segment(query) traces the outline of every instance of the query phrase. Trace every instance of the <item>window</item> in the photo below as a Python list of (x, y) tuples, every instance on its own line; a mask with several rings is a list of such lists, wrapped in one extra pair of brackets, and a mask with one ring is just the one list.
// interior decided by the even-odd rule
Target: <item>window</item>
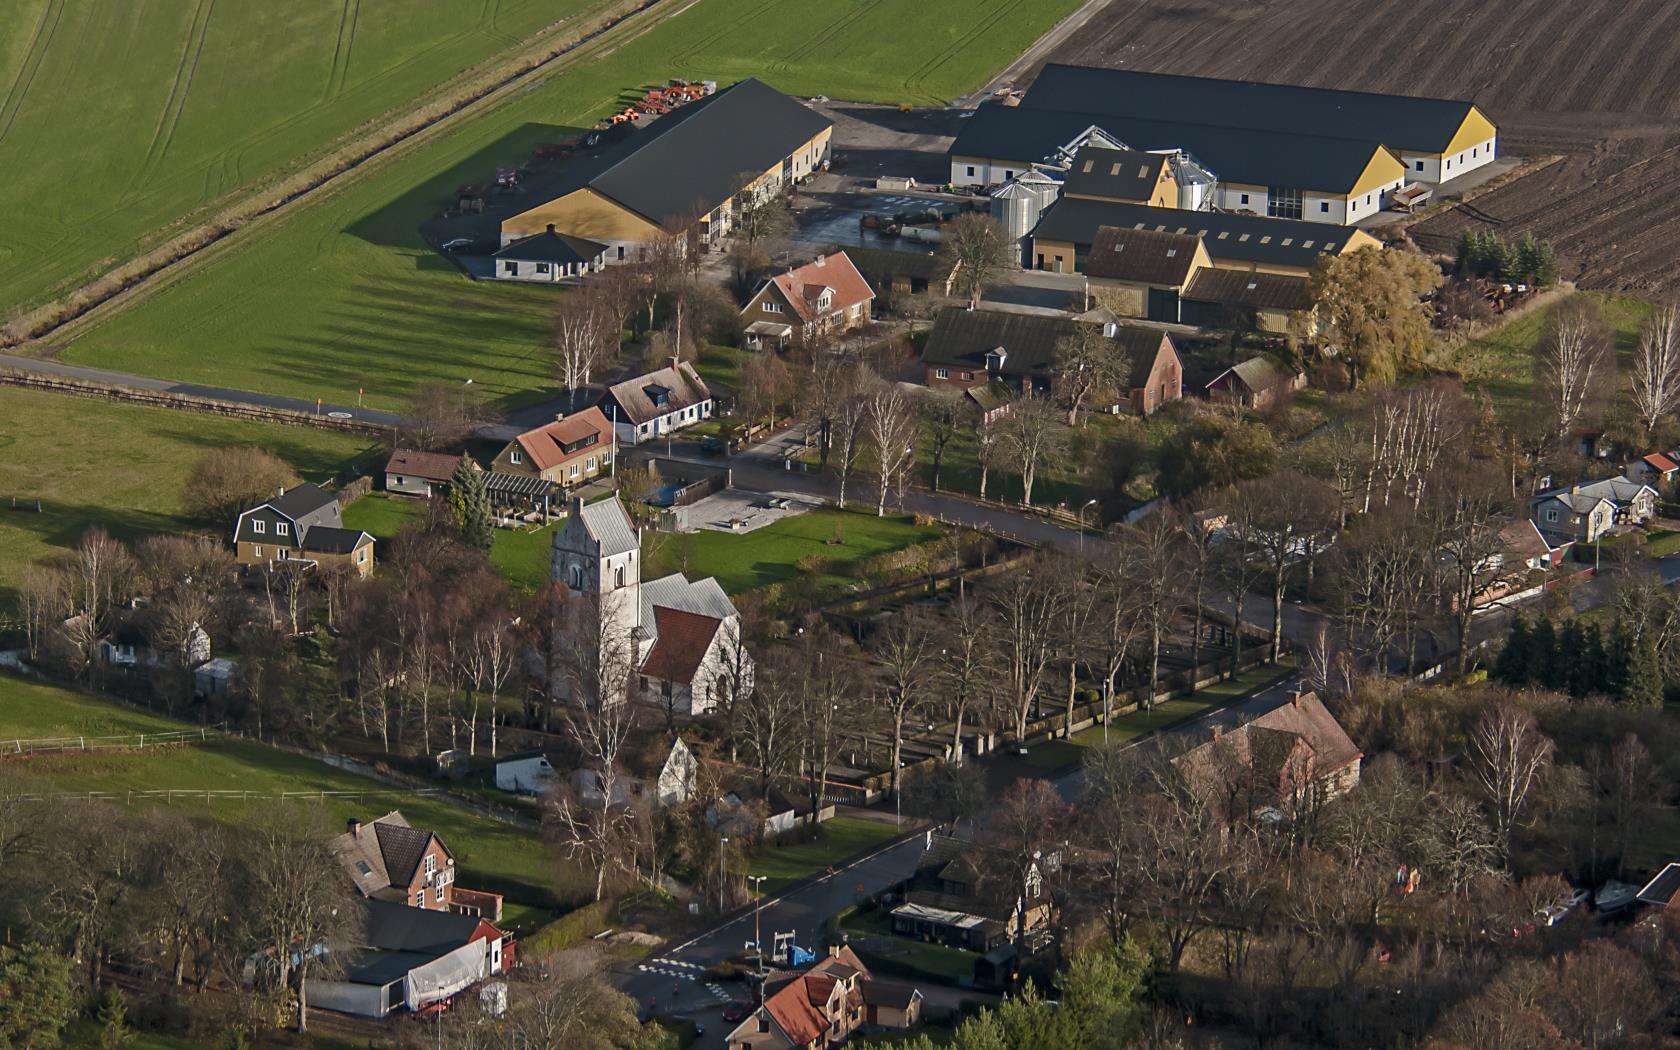
[(1451, 170), (1452, 161), (1450, 158), (1446, 160), (1445, 165), (1446, 170)]
[(1249, 194), (1245, 193), (1240, 195), (1240, 203), (1247, 206), (1250, 202)]
[(1330, 209), (1328, 201), (1320, 202), (1320, 207), (1321, 213), (1328, 213)]
[(1372, 194), (1367, 194), (1365, 201), (1365, 205), (1372, 205)]
[(963, 371), (960, 377), (964, 380), (972, 380), (974, 376), (972, 371)]
[(935, 375), (937, 379), (949, 379), (949, 371), (945, 368), (939, 368), (935, 370)]
[(550, 271), (550, 264), (543, 262), (536, 263), (536, 272), (539, 274), (548, 274)]
[(1479, 147), (1473, 147), (1471, 154), (1472, 158), (1477, 157), (1479, 153)]
[(1424, 162), (1421, 160), (1417, 160), (1415, 163), (1415, 170), (1421, 173), (1424, 169)]
[(424, 858), (424, 871), (427, 876), (433, 876), (436, 871), (436, 856), (433, 854), (427, 854)]
[(976, 168), (972, 165), (967, 167), (966, 171), (968, 177), (974, 177), (976, 174)]
[(256, 534), (264, 534), (266, 531), (266, 522), (261, 520), (253, 520), (251, 523), (252, 532)]
[(622, 261), (625, 257), (625, 248), (622, 246), (618, 246), (617, 251), (617, 259)]
[(1272, 217), (1299, 219), (1303, 218), (1302, 194), (1299, 189), (1284, 187), (1270, 187), (1268, 191), (1267, 214)]
[(289, 535), (289, 524), (284, 522), (277, 522), (275, 530), (276, 535), (283, 536)]
[(781, 314), (784, 312), (783, 305), (779, 302), (774, 302), (767, 300), (761, 304), (762, 313)]
[(580, 468), (577, 463), (570, 464), (570, 477), (576, 479), (580, 474)]
[(571, 568), (571, 586), (577, 590), (582, 590), (584, 586), (584, 574), (582, 565), (573, 565)]
[(367, 548), (365, 547), (357, 549), (355, 561), (359, 564), (365, 563), (367, 559)]
[(1013, 178), (1013, 170), (1006, 169), (1004, 173), (1006, 180), (1012, 178)]
[(626, 582), (626, 574), (624, 566), (620, 566), (615, 569), (615, 585), (621, 588), (625, 586)]
[(589, 457), (586, 462), (586, 469), (593, 471), (596, 469), (596, 457)]
[(1549, 508), (1545, 513), (1547, 522), (1556, 522), (1558, 515), (1555, 508)]
[(417, 891), (415, 897), (414, 907), (423, 908), (425, 904), (425, 898), (424, 889)]
[(253, 557), (259, 559), (263, 558), (264, 554), (264, 548), (259, 545), (253, 547)]
[(521, 451), (516, 449), (510, 451), (510, 462), (517, 465), (523, 463), (523, 455)]
[(445, 902), (445, 889), (443, 885), (438, 885), (434, 890), (436, 902), (441, 905)]

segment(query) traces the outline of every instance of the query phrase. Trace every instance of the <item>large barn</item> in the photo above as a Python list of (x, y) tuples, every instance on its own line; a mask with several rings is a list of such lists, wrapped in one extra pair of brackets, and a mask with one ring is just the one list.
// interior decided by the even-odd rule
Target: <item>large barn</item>
[(602, 147), (598, 154), (574, 158), (557, 177), (527, 182), (527, 192), (537, 194), (541, 201), (500, 221), (500, 243), (503, 247), (548, 233), (605, 246), (605, 263), (632, 257), (637, 247), (669, 234), (688, 232), (701, 242), (712, 244), (729, 232), (736, 199), (745, 191), (767, 197), (822, 168), (830, 159), (832, 122), (800, 103), (751, 78), (661, 117), (648, 129)]
[(1436, 185), (1469, 173), (1496, 159), (1498, 130), (1472, 102), (1048, 64), (1017, 106), (983, 106), (970, 118), (949, 151), (953, 185), (985, 186), (1005, 182), (1036, 166), (1064, 172), (1077, 144), (1095, 141), (1187, 160), (1216, 177), (1218, 188), (1208, 205), (1265, 216), (1347, 225), (1383, 210), (1389, 194), (1410, 182)]

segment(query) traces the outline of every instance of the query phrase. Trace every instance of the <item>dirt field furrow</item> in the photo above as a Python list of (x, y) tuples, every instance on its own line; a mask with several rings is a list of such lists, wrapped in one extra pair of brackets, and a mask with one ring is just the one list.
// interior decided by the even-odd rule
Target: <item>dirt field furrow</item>
[(1050, 55), (1052, 61), (1474, 99), (1501, 125), (1502, 153), (1524, 156), (1565, 155), (1565, 161), (1423, 221), (1411, 231), (1420, 246), (1449, 252), (1464, 228), (1495, 229), (1509, 239), (1530, 232), (1553, 239), (1560, 256), (1588, 287), (1650, 291), (1680, 289), (1680, 48), (1680, 4), (1672, 0), (1515, 0), (1501, 5), (1478, 0), (1172, 0), (1115, 0)]

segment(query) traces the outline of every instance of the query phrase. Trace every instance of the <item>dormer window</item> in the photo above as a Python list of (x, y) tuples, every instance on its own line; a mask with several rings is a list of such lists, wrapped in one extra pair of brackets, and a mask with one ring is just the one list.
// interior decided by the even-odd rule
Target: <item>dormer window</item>
[(510, 463), (517, 465), (523, 463), (523, 455), (521, 451), (516, 449), (510, 451)]
[(657, 407), (666, 406), (669, 402), (670, 389), (657, 384), (652, 384), (643, 389), (653, 405)]

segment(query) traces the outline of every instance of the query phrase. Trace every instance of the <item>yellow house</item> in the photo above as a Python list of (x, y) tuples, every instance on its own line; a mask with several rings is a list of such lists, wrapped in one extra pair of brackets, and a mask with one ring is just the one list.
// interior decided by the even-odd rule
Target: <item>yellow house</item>
[(828, 165), (833, 127), (825, 117), (758, 81), (750, 78), (656, 120), (649, 129), (632, 133), (593, 156), (574, 158), (556, 180), (528, 183), (528, 189), (544, 195), (541, 202), (505, 218), (499, 226), (502, 246), (549, 230), (606, 244), (608, 263), (624, 260), (642, 246), (666, 234), (686, 233), (695, 241), (711, 244), (730, 232), (735, 202), (743, 192), (763, 196), (789, 191), (792, 185)]
[(291, 488), (279, 490), (273, 499), (242, 512), (235, 525), (234, 538), (237, 564), (245, 568), (271, 569), (289, 564), (301, 564), (311, 568), (347, 568), (366, 578), (374, 569), (374, 538), (364, 531), (344, 528), (336, 496), (308, 482)]

